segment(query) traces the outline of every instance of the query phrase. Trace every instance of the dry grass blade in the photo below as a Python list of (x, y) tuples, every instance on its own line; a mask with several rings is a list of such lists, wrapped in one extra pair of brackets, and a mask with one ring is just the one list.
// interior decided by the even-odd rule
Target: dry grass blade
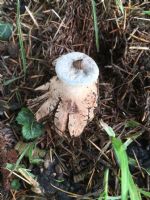
[(53, 187), (62, 192), (65, 193), (74, 198), (80, 198), (82, 196), (71, 192), (69, 192), (64, 190), (55, 186), (56, 185), (51, 184)]
[(25, 6), (26, 10), (30, 16), (34, 23), (37, 27), (38, 29), (39, 27), (39, 26), (33, 14), (29, 9), (27, 6)]

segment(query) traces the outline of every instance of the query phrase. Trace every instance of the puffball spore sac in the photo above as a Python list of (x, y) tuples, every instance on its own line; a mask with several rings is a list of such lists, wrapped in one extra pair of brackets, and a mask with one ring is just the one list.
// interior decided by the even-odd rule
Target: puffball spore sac
[(65, 134), (66, 129), (68, 129), (71, 136), (77, 137), (82, 133), (85, 127), (94, 117), (94, 111), (97, 106), (98, 94), (98, 82), (99, 70), (97, 65), (94, 60), (87, 55), (83, 53), (77, 52), (74, 52), (63, 55), (54, 61), (55, 68), (57, 76), (55, 76), (47, 83), (41, 86), (36, 89), (46, 93), (41, 96), (29, 101), (29, 105), (31, 109), (40, 102), (42, 101), (44, 102), (40, 107), (35, 114), (36, 119), (38, 121), (51, 114), (55, 109), (54, 119), (54, 123), (56, 132), (61, 135)]
[[(96, 63), (95, 62), (92, 58), (83, 53), (76, 52), (72, 52), (62, 56), (55, 61), (55, 66), (56, 73), (59, 79), (63, 81), (67, 84), (76, 86), (79, 85), (89, 85), (93, 82), (97, 81), (99, 73), (99, 70)], [(74, 64), (75, 62), (76, 64), (76, 65)]]

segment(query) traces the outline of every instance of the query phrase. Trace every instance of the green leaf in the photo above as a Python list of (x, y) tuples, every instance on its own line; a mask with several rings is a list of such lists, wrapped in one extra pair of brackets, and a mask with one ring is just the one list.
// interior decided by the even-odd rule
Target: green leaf
[(108, 181), (109, 173), (109, 169), (106, 169), (104, 176), (104, 200), (108, 200)]
[(63, 183), (64, 181), (64, 179), (54, 179), (55, 181), (59, 183)]
[(100, 123), (103, 128), (110, 137), (115, 137), (115, 133), (112, 128), (105, 123), (104, 124), (103, 120), (101, 120)]
[(35, 121), (33, 113), (28, 109), (26, 108), (22, 108), (22, 109), (19, 113), (16, 119), (18, 123), (19, 124), (23, 126), (22, 129), (22, 135), (24, 139), (29, 140), (34, 139), (42, 135), (44, 131), (43, 126), (43, 125)]
[(144, 167), (144, 169), (149, 176), (150, 176), (150, 168), (145, 169)]
[(18, 115), (16, 119), (18, 123), (18, 124), (22, 125), (26, 125), (27, 123), (27, 125), (31, 123), (34, 119), (34, 115), (33, 114), (30, 110), (26, 108), (22, 108)]
[(128, 157), (128, 161), (129, 165), (136, 166), (137, 164), (136, 160), (130, 157)]
[[(17, 166), (17, 168), (15, 164), (13, 164), (7, 163), (6, 167), (5, 168), (10, 171), (12, 172), (10, 173), (14, 173), (15, 172), (16, 177), (18, 172), (19, 174), (23, 175), (25, 178), (30, 177), (35, 178), (36, 176), (35, 175), (31, 173), (31, 170), (26, 168), (25, 165), (22, 164)], [(17, 177), (21, 178), (21, 176), (20, 175)]]
[(24, 125), (22, 129), (22, 134), (24, 139), (25, 138), (27, 140), (34, 139), (42, 135), (43, 131), (43, 126), (39, 124), (35, 121), (31, 121), (29, 125), (29, 123)]
[(35, 165), (42, 163), (44, 163), (44, 160), (42, 159), (36, 158), (32, 160), (30, 160), (31, 165), (32, 164), (37, 164)]
[(9, 40), (10, 36), (11, 37), (13, 29), (13, 25), (9, 23), (1, 22), (0, 23), (0, 40)]
[(17, 77), (13, 77), (12, 79), (6, 80), (3, 82), (3, 85), (7, 86), (8, 85), (9, 85), (15, 81), (20, 79), (24, 76), (21, 76)]
[(6, 168), (10, 170), (13, 170), (15, 168), (15, 164), (7, 163), (6, 164)]
[(128, 193), (129, 187), (129, 183), (128, 181), (129, 175), (128, 158), (124, 148), (124, 146), (121, 141), (121, 140), (114, 137), (112, 139), (112, 144), (116, 154), (118, 162), (119, 162), (121, 171), (121, 194), (122, 200), (127, 200)]
[(141, 195), (140, 195), (138, 187), (135, 184), (131, 174), (129, 170), (128, 162), (128, 158), (126, 153), (125, 148), (123, 144), (120, 140), (116, 138), (112, 138), (112, 143), (117, 157), (120, 165), (121, 173), (121, 192), (122, 200), (126, 200), (127, 199), (128, 191), (129, 190), (130, 199), (133, 200), (141, 200)]
[(22, 174), (24, 173), (25, 174), (28, 176), (32, 176), (30, 177), (34, 178), (36, 177), (33, 173), (32, 174), (30, 169), (22, 168), (20, 167), (18, 171), (22, 172), (20, 171), (24, 172)]
[(133, 200), (141, 200), (141, 197), (140, 192), (138, 188), (135, 184), (134, 182), (131, 174), (129, 174), (129, 187), (130, 199)]
[(19, 190), (21, 185), (18, 179), (14, 179), (11, 183), (11, 188), (15, 190)]
[(99, 52), (99, 32), (97, 19), (96, 8), (96, 4), (94, 0), (92, 0), (92, 7), (93, 19), (94, 23), (95, 37), (96, 44), (97, 52)]
[[(112, 145), (115, 152), (116, 157), (120, 166), (121, 172), (121, 178), (120, 176), (121, 184), (121, 200), (127, 200), (128, 198), (128, 193), (131, 200), (141, 200), (141, 196), (140, 192), (142, 193), (140, 189), (138, 188), (134, 182), (133, 178), (130, 172), (129, 167), (128, 157), (126, 152), (126, 148), (127, 146), (123, 144), (121, 140), (117, 138), (113, 137), (111, 137)], [(112, 134), (114, 129), (110, 129), (110, 127), (102, 121), (100, 122), (102, 126), (108, 134), (109, 135), (113, 135), (116, 133)], [(109, 200), (109, 197), (108, 198)]]
[(100, 200), (104, 200), (102, 199), (107, 200), (109, 199), (108, 194), (108, 181), (109, 173), (109, 169), (106, 169), (104, 176), (104, 191), (101, 193), (99, 198), (97, 199)]
[(139, 189), (140, 193), (144, 195), (145, 197), (149, 197), (150, 199), (150, 192), (146, 191), (142, 190), (144, 189)]
[(148, 15), (150, 15), (150, 10), (146, 11), (143, 11), (143, 14)]
[(126, 122), (125, 127), (134, 128), (138, 127), (140, 124), (140, 123), (134, 120), (130, 120)]
[(15, 149), (16, 150), (17, 150), (20, 156), (21, 155), (22, 155), (23, 151), (24, 153), (24, 148), (25, 150), (27, 146), (29, 146), (28, 150), (25, 152), (25, 156), (28, 158), (30, 163), (34, 164), (38, 164), (44, 161), (41, 158), (45, 157), (46, 153), (46, 151), (37, 147), (36, 148), (36, 143), (34, 142), (25, 143), (20, 141), (16, 144)]
[(22, 78), (24, 76), (19, 76), (21, 77), (13, 77), (12, 79), (6, 80), (3, 82), (4, 87), (5, 86), (9, 85), (15, 81)]
[(26, 54), (23, 42), (22, 28), (21, 26), (20, 11), (20, 0), (17, 0), (17, 27), (19, 39), (19, 43), (21, 56), (22, 63), (24, 74), (26, 74), (27, 66), (26, 58)]
[(141, 136), (141, 133), (135, 133), (134, 135), (126, 140), (126, 142), (124, 142), (124, 146), (126, 150), (128, 146), (136, 139), (140, 136)]
[(124, 7), (122, 1), (123, 0), (115, 0), (116, 4), (119, 8), (121, 11), (123, 15), (124, 13)]

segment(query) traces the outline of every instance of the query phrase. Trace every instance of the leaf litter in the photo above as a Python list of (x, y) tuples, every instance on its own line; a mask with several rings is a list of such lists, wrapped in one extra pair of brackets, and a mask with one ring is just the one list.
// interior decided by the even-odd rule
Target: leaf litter
[[(109, 139), (99, 125), (100, 118), (111, 127), (123, 141), (133, 137), (133, 141), (127, 148), (128, 156), (138, 161), (136, 166), (130, 166), (135, 181), (139, 187), (148, 189), (149, 175), (141, 170), (140, 167), (150, 168), (149, 159), (149, 151), (150, 139), (149, 135), (150, 125), (150, 115), (149, 104), (150, 94), (149, 90), (150, 80), (150, 55), (149, 46), (150, 42), (149, 33), (150, 29), (149, 22), (149, 15), (142, 12), (149, 10), (149, 2), (139, 1), (123, 1), (124, 11), (123, 15), (114, 2), (114, 1), (105, 2), (96, 1), (96, 7), (97, 23), (99, 30), (99, 53), (97, 53), (95, 41), (95, 36), (91, 1), (79, 1), (75, 0), (71, 1), (32, 1), (23, 2), (20, 10), (23, 36), (22, 38), (26, 55), (27, 68), (25, 77), (21, 65), (20, 52), (18, 57), (13, 55), (12, 50), (7, 48), (12, 41), (15, 48), (19, 45), (18, 33), (16, 27), (16, 5), (1, 5), (1, 21), (8, 23), (13, 24), (13, 34), (8, 43), (0, 41), (1, 50), (0, 65), (1, 82), (0, 89), (0, 117), (2, 124), (2, 131), (9, 123), (12, 129), (13, 141), (23, 142), (23, 138), (21, 134), (21, 128), (16, 121), (16, 117), (21, 109), (27, 105), (27, 100), (38, 96), (33, 90), (40, 85), (45, 84), (48, 80), (56, 74), (51, 62), (61, 55), (73, 51), (78, 51), (86, 53), (95, 59), (100, 69), (99, 90), (99, 105), (94, 119), (85, 129), (81, 137), (72, 139), (68, 136), (67, 138), (63, 138), (58, 135), (53, 128), (53, 119), (46, 119), (44, 125), (44, 133), (34, 141), (39, 149), (47, 151), (48, 155), (45, 159), (45, 164), (31, 165), (25, 156), (21, 162), (35, 174), (41, 186), (41, 189), (46, 196), (39, 198), (44, 198), (61, 199), (94, 199), (99, 197), (103, 190), (103, 180), (106, 168), (109, 168), (109, 196), (116, 196), (120, 192), (116, 175), (118, 172), (118, 166), (114, 158), (112, 149), (110, 145)], [(38, 198), (36, 194), (31, 192), (31, 188), (21, 180), (21, 186), (19, 191), (10, 191), (10, 180), (6, 179), (8, 189), (6, 193), (0, 184), (1, 193), (6, 199), (18, 198), (34, 196)], [(3, 159), (3, 166), (7, 162), (16, 163), (19, 155), (13, 156), (14, 147), (14, 143), (8, 153), (7, 148), (4, 158), (9, 157), (9, 161)], [(4, 144), (5, 136), (10, 142), (10, 138), (1, 132), (0, 143)], [(12, 80), (12, 76), (16, 79), (5, 85), (5, 80)], [(31, 18), (31, 13), (38, 25), (38, 27)], [(25, 4), (31, 12), (25, 12)], [(134, 140), (134, 135), (140, 133), (138, 138)], [(126, 120), (130, 121), (130, 126), (125, 124)], [(134, 122), (141, 123), (137, 127)], [(5, 147), (1, 146), (0, 152)]]

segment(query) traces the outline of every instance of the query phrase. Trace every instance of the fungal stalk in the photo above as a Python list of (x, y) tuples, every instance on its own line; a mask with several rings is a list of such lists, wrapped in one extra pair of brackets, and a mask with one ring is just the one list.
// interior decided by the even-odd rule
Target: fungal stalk
[(38, 102), (45, 101), (40, 107), (35, 114), (37, 121), (41, 120), (47, 116), (51, 115), (51, 113), (55, 111), (54, 116), (54, 123), (56, 132), (62, 135), (64, 134), (66, 129), (68, 129), (71, 136), (77, 137), (82, 133), (85, 127), (94, 117), (94, 111), (97, 106), (98, 92), (98, 80), (99, 70), (97, 65), (93, 59), (83, 53), (77, 52), (73, 52), (62, 56), (55, 60), (54, 63), (57, 76), (55, 76), (47, 83), (35, 89), (38, 90), (45, 91), (45, 94), (35, 99), (29, 101), (30, 107), (33, 108)]

